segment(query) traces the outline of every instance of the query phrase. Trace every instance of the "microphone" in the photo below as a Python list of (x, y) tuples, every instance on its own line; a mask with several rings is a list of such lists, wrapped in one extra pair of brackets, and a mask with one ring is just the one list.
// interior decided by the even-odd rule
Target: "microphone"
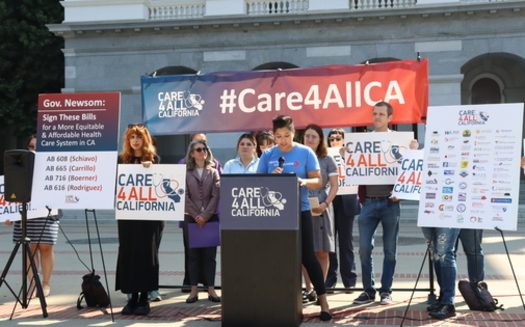
[(284, 157), (280, 157), (278, 160), (278, 166), (279, 168), (283, 168), (284, 162), (285, 162), (285, 158)]

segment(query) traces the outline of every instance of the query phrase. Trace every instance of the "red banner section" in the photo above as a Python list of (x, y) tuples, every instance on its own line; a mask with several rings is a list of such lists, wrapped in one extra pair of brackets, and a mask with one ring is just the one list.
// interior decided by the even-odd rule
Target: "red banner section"
[(142, 78), (143, 119), (152, 133), (158, 135), (181, 134), (199, 131), (206, 132), (227, 132), (265, 130), (270, 129), (272, 117), (281, 114), (291, 115), (298, 129), (314, 123), (326, 128), (330, 127), (373, 126), (371, 113), (373, 105), (380, 101), (387, 101), (394, 107), (394, 114), (392, 124), (419, 123), (425, 121), (428, 102), (428, 61), (424, 59), (419, 61), (413, 60), (389, 62), (365, 65), (340, 65), (278, 71), (223, 72), (201, 75), (179, 75)]

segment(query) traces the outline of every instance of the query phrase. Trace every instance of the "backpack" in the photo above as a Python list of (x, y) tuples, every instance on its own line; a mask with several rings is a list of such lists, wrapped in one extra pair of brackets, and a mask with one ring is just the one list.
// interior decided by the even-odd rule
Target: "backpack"
[(104, 308), (110, 305), (110, 301), (109, 296), (100, 281), (100, 275), (95, 275), (94, 271), (90, 273), (83, 276), (83, 281), (81, 285), (82, 292), (81, 292), (77, 301), (77, 309), (82, 309), (81, 303), (84, 298), (88, 307), (99, 307)]
[(493, 298), (488, 290), (488, 286), (484, 281), (476, 282), (471, 282), (467, 279), (463, 279), (458, 282), (458, 287), (465, 301), (471, 310), (483, 311), (492, 312), (499, 309), (504, 310), (502, 305), (498, 305), (498, 300)]

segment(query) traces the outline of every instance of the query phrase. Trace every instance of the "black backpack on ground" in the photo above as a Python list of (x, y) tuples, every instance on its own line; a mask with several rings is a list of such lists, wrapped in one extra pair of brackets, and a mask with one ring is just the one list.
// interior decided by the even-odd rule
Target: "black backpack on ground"
[(458, 287), (465, 301), (471, 310), (483, 311), (492, 312), (499, 309), (504, 310), (502, 305), (498, 305), (498, 300), (493, 298), (488, 290), (488, 286), (484, 281), (476, 282), (471, 282), (467, 279), (463, 279), (458, 282)]
[(83, 299), (84, 299), (88, 307), (97, 307), (104, 308), (110, 305), (110, 301), (109, 296), (100, 281), (100, 276), (95, 274), (94, 271), (90, 273), (83, 276), (83, 281), (81, 285), (82, 292), (81, 292), (77, 301), (77, 308), (82, 309), (81, 303)]

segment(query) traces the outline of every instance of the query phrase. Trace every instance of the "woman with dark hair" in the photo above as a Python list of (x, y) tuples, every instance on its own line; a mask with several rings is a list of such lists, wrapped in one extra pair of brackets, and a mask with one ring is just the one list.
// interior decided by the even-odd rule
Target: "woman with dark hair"
[[(321, 309), (320, 320), (325, 321), (332, 319), (326, 296), (326, 292), (322, 269), (315, 255), (313, 237), (313, 231), (312, 218), (308, 196), (308, 189), (315, 190), (322, 186), (320, 169), (318, 161), (314, 152), (308, 147), (294, 142), (295, 129), (291, 117), (283, 115), (278, 115), (273, 120), (273, 131), (277, 145), (263, 152), (256, 172), (264, 174), (271, 173), (277, 174), (288, 173), (294, 173), (298, 176), (298, 180), (300, 188), (300, 203), (301, 210), (300, 217), (301, 221), (300, 226), (301, 231), (302, 253), (302, 264), (306, 269), (316, 291)], [(281, 168), (279, 163), (282, 156), (285, 160)]]
[[(353, 293), (352, 288), (355, 288), (357, 280), (357, 275), (353, 242), (353, 229), (355, 217), (360, 213), (360, 204), (358, 203), (357, 194), (348, 194), (344, 195), (338, 195), (333, 199), (333, 204), (335, 227), (335, 236), (338, 243), (339, 255), (335, 252), (329, 254), (329, 261), (330, 261), (326, 283), (328, 290), (335, 287), (337, 283), (337, 271), (339, 267), (340, 276), (347, 293)], [(345, 144), (344, 139), (345, 131), (339, 127), (330, 131), (328, 135), (328, 147), (342, 148)]]
[(247, 173), (256, 173), (256, 171), (259, 160), (258, 156), (256, 154), (257, 143), (255, 137), (250, 133), (245, 133), (240, 136), (238, 140), (236, 150), (239, 154), (236, 158), (228, 161), (224, 166), (223, 173), (227, 174), (240, 173), (242, 174)]
[[(185, 238), (189, 241), (192, 236), (188, 231), (188, 224), (195, 223), (202, 227), (207, 223), (213, 221), (218, 221), (217, 210), (219, 199), (219, 195), (220, 179), (218, 171), (214, 168), (213, 156), (205, 141), (201, 140), (197, 140), (190, 143), (186, 156), (186, 165), (187, 169), (186, 178), (186, 190), (184, 224), (184, 228)], [(196, 248), (188, 248), (188, 271), (190, 287), (190, 293), (185, 303), (195, 303), (198, 299), (198, 285), (201, 269), (202, 268), (208, 290), (208, 299), (213, 302), (221, 302), (220, 297), (216, 294), (214, 285), (216, 269), (216, 261), (217, 245), (212, 247)]]
[[(338, 189), (338, 172), (336, 163), (333, 157), (328, 156), (327, 144), (324, 138), (324, 134), (320, 126), (313, 124), (306, 126), (303, 136), (303, 143), (314, 151), (317, 157), (319, 163), (322, 180), (322, 186), (317, 189), (308, 189), (309, 198), (317, 198), (320, 206), (312, 209), (313, 217), (313, 228), (314, 250), (323, 272), (323, 280), (326, 280), (329, 264), (329, 253), (335, 252), (333, 208), (331, 204), (337, 193)], [(306, 291), (303, 294), (303, 303), (316, 301), (317, 297), (308, 275), (304, 269), (303, 270)]]
[[(120, 290), (124, 293), (131, 294), (131, 298), (123, 309), (122, 314), (146, 315), (151, 311), (148, 299), (148, 292), (158, 290), (159, 280), (159, 271), (158, 248), (165, 222), (148, 220), (118, 220), (118, 227), (119, 243), (116, 274), (116, 290)], [(152, 138), (147, 128), (141, 124), (130, 124), (127, 129), (124, 136), (123, 149), (119, 156), (119, 164), (141, 164), (147, 168), (153, 163), (157, 164), (161, 161), (153, 145)]]
[[(40, 268), (43, 276), (42, 284), (43, 296), (50, 296), (50, 280), (55, 262), (55, 255), (53, 249), (54, 244), (56, 244), (58, 236), (58, 220), (46, 217), (27, 219), (26, 230), (26, 234), (30, 241), (30, 246), (37, 269)], [(13, 242), (17, 243), (22, 237), (21, 221), (14, 222), (13, 238)], [(36, 151), (37, 141), (36, 135), (33, 134), (28, 138), (26, 146), (27, 150)], [(32, 284), (29, 289), (29, 298), (36, 298), (36, 287)], [(28, 271), (28, 279), (32, 281), (33, 273), (30, 268)], [(5, 225), (13, 225), (13, 222), (6, 220)]]
[(274, 137), (272, 133), (268, 131), (261, 131), (257, 136), (257, 145), (258, 143), (257, 151), (258, 157), (261, 157), (262, 153), (266, 150), (272, 147), (276, 144)]

